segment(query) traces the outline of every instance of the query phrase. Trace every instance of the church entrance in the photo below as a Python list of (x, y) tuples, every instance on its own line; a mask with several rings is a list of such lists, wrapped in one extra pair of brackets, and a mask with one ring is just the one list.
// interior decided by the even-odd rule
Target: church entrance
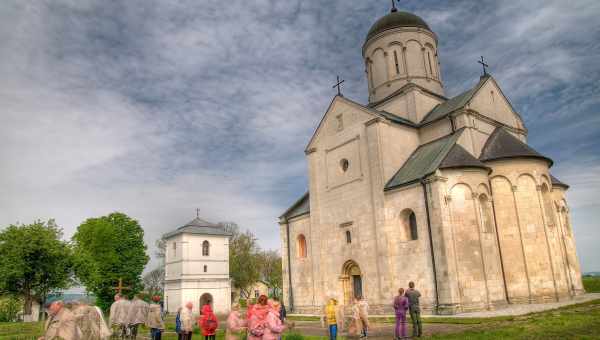
[(363, 293), (362, 274), (360, 268), (356, 262), (350, 260), (345, 263), (343, 269), (342, 275), (340, 279), (342, 283), (344, 295), (344, 301), (347, 305), (351, 304), (354, 299), (358, 297), (363, 297)]
[(200, 311), (201, 311), (203, 306), (208, 304), (209, 305), (211, 306), (211, 309), (213, 309), (213, 298), (211, 294), (207, 293), (205, 293), (200, 297), (199, 306)]

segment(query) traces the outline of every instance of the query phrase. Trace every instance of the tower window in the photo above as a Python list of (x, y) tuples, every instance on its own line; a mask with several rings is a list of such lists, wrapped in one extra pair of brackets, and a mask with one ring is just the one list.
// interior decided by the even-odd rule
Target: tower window
[(175, 252), (176, 250), (176, 242), (173, 242), (172, 247)]
[(346, 240), (347, 244), (351, 244), (352, 240), (351, 235), (351, 233), (348, 229), (345, 233), (346, 237)]
[(432, 62), (431, 59), (431, 55), (429, 51), (427, 52), (428, 58), (429, 68), (430, 74), (433, 78), (434, 75), (433, 74)]
[(398, 57), (397, 55), (397, 51), (392, 52), (394, 53), (394, 60), (395, 64), (396, 74), (400, 74), (399, 65)]
[(204, 265), (203, 268), (203, 270), (206, 274), (207, 270), (207, 265)]
[(202, 245), (202, 255), (205, 256), (209, 256), (209, 249), (210, 245), (208, 241), (205, 240)]

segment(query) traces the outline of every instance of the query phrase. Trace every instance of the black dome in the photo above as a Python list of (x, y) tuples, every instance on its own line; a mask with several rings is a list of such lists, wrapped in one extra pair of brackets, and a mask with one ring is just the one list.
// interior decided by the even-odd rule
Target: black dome
[(395, 28), (400, 27), (416, 27), (425, 29), (431, 31), (427, 23), (423, 19), (418, 16), (408, 12), (398, 11), (394, 11), (381, 18), (371, 27), (367, 35), (367, 41), (374, 36), (384, 31)]

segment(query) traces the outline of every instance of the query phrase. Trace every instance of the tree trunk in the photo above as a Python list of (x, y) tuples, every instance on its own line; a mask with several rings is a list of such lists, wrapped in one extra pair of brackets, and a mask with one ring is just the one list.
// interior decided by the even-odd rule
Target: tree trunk
[(31, 295), (30, 291), (26, 291), (24, 295), (24, 303), (23, 314), (26, 315), (31, 315), (32, 311), (32, 305), (33, 299)]

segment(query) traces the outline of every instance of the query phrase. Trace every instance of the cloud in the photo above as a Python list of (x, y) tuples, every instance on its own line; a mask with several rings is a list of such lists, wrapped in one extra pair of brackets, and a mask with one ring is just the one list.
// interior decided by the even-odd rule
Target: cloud
[[(204, 218), (214, 221), (232, 220), (254, 231), (264, 248), (279, 248), (277, 216), (307, 189), (307, 171), (303, 150), (335, 91), (330, 87), (339, 73), (345, 80), (344, 94), (365, 103), (367, 96), (361, 47), (370, 25), (389, 10), (386, 4), (341, 1), (284, 3), (280, 1), (129, 1), (125, 2), (81, 1), (27, 2), (13, 0), (0, 3), (0, 114), (2, 118), (0, 152), (0, 225), (55, 217), (69, 237), (84, 219), (118, 210), (137, 218), (146, 230), (146, 241), (151, 247), (156, 238), (193, 218), (197, 207)], [(594, 201), (593, 171), (600, 165), (596, 150), (599, 146), (598, 94), (600, 29), (595, 18), (600, 12), (597, 1), (583, 0), (573, 4), (559, 1), (491, 2), (460, 1), (443, 4), (433, 1), (407, 1), (404, 9), (421, 15), (438, 35), (443, 76), (448, 95), (457, 94), (476, 82), (480, 71), (476, 61), (482, 54), (490, 61), (491, 71), (527, 122), (530, 143), (558, 161), (554, 173), (572, 185), (570, 199), (584, 269), (593, 270), (599, 259), (579, 236), (599, 240), (590, 221), (598, 209), (584, 202)], [(578, 176), (584, 163), (587, 176)]]

